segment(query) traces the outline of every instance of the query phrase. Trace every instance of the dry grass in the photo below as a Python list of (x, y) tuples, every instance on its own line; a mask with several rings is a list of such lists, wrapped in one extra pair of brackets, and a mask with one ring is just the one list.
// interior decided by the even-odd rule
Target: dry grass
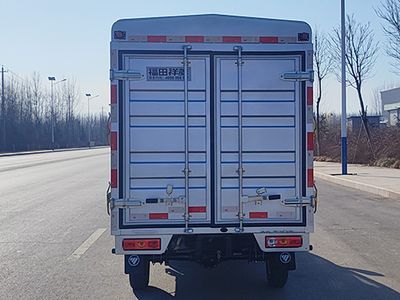
[[(348, 162), (350, 163), (363, 164), (382, 167), (396, 168), (400, 168), (400, 127), (391, 127), (389, 128), (371, 128), (371, 134), (372, 144), (369, 143), (364, 130), (360, 131), (348, 131)], [(338, 122), (331, 122), (330, 124), (326, 124), (321, 135), (321, 149), (320, 156), (316, 157), (316, 160), (323, 161), (340, 161), (341, 157), (341, 148), (340, 125)]]

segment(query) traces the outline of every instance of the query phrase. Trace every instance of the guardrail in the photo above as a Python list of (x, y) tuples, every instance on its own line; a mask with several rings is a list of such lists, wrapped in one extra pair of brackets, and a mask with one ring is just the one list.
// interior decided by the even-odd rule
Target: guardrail
[(107, 148), (110, 146), (106, 145), (103, 145), (105, 146), (97, 146), (89, 148), (87, 147), (67, 148), (58, 149), (50, 150), (52, 149), (44, 150), (30, 151), (14, 152), (4, 153), (0, 153), (0, 157), (16, 156), (21, 155), (41, 154), (48, 153), (60, 152), (69, 151), (88, 150), (103, 148)]

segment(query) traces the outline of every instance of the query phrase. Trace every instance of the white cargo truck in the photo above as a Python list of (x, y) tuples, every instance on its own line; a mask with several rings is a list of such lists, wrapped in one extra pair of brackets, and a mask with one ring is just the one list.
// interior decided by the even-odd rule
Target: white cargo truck
[(313, 52), (310, 26), (304, 22), (221, 15), (182, 16), (118, 20), (112, 27), (110, 68), (111, 90), (111, 175), (108, 206), (111, 216), (111, 231), (115, 238), (113, 253), (125, 256), (125, 272), (129, 277), (132, 288), (140, 289), (149, 285), (149, 263), (167, 263), (173, 260), (195, 261), (207, 267), (229, 260), (263, 261), (266, 265), (267, 281), (271, 286), (282, 287), (287, 282), (288, 271), (295, 269), (295, 252), (310, 251), (309, 235), (313, 230), (316, 205), (313, 174)]

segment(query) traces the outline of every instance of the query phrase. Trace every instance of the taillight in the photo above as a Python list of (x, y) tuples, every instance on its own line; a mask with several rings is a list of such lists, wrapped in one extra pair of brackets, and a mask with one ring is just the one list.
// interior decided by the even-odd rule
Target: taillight
[(161, 239), (124, 239), (122, 243), (122, 246), (124, 250), (160, 250), (161, 248)]
[(266, 236), (265, 239), (265, 247), (268, 248), (294, 248), (301, 247), (302, 245), (302, 237), (300, 236), (276, 236), (270, 237), (272, 236)]

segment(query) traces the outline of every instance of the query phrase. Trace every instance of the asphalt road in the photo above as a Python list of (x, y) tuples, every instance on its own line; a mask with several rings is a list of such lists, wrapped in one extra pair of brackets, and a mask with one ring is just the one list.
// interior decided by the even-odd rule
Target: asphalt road
[(319, 209), (316, 218), (316, 233), (312, 235), (313, 253), (297, 255), (298, 270), (290, 273), (288, 284), (281, 290), (268, 288), (265, 282), (264, 265), (241, 262), (224, 263), (211, 271), (193, 263), (174, 263), (167, 267), (157, 264), (151, 267), (150, 289), (133, 294), (126, 277), (123, 273), (123, 258), (110, 253), (114, 241), (108, 231), (109, 219), (105, 209), (105, 192), (108, 180), (109, 158), (107, 149), (90, 150), (29, 155), (0, 158), (0, 299), (258, 299), (400, 299), (400, 201), (383, 199), (363, 192), (326, 183), (322, 181), (318, 182), (320, 197)]

